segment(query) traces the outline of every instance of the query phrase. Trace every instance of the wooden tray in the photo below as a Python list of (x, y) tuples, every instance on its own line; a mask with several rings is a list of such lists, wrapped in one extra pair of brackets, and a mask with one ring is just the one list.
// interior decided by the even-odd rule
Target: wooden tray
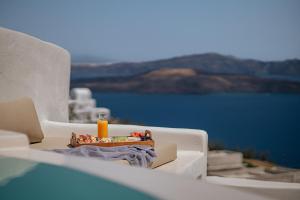
[(139, 141), (120, 142), (116, 142), (102, 143), (89, 143), (81, 144), (77, 142), (76, 135), (75, 133), (72, 133), (72, 136), (70, 140), (70, 146), (73, 147), (78, 147), (84, 145), (91, 145), (105, 147), (123, 146), (128, 145), (145, 145), (154, 147), (154, 140)]

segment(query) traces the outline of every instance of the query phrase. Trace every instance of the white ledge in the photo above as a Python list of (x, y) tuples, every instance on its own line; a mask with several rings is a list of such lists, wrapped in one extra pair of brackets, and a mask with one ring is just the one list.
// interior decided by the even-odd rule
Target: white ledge
[(16, 132), (3, 130), (0, 130), (0, 142), (1, 140), (0, 147), (0, 151), (8, 149), (16, 149), (16, 148), (20, 149), (29, 148), (29, 142), (27, 136), (24, 134)]

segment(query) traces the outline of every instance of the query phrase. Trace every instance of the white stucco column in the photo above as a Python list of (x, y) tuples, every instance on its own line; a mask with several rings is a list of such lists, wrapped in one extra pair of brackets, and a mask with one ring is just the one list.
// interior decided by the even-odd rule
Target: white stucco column
[(70, 54), (64, 49), (55, 45), (22, 33), (3, 28), (0, 28), (0, 101), (10, 100), (26, 96), (32, 98), (34, 102), (40, 120), (46, 119), (55, 121), (68, 122), (68, 102), (69, 94), (70, 72)]

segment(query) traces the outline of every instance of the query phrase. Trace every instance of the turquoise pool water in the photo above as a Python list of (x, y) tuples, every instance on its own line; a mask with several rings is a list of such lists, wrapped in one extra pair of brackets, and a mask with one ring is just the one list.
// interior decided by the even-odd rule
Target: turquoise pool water
[[(0, 178), (0, 199), (3, 200), (11, 200), (28, 199), (32, 200), (36, 199), (41, 200), (46, 200), (69, 199), (76, 200), (95, 199), (138, 200), (144, 200), (155, 199), (155, 197), (103, 178), (97, 177), (75, 170), (67, 168), (17, 159), (11, 158), (0, 158)], [(13, 175), (14, 171), (19, 176), (15, 177), (3, 179), (6, 173)], [(23, 171), (24, 175), (20, 175), (20, 171)]]

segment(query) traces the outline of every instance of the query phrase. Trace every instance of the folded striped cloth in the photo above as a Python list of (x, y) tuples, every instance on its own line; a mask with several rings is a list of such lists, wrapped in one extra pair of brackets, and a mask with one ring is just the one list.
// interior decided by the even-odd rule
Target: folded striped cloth
[(64, 149), (58, 149), (52, 150), (58, 153), (61, 153), (65, 155), (73, 155), (87, 157), (95, 157), (104, 160), (108, 160), (112, 161), (119, 160), (126, 160), (128, 161), (130, 165), (144, 167), (150, 167), (154, 160), (157, 156), (153, 148), (153, 147), (142, 145), (119, 146), (113, 147), (104, 147), (88, 145), (84, 145), (76, 148)]

